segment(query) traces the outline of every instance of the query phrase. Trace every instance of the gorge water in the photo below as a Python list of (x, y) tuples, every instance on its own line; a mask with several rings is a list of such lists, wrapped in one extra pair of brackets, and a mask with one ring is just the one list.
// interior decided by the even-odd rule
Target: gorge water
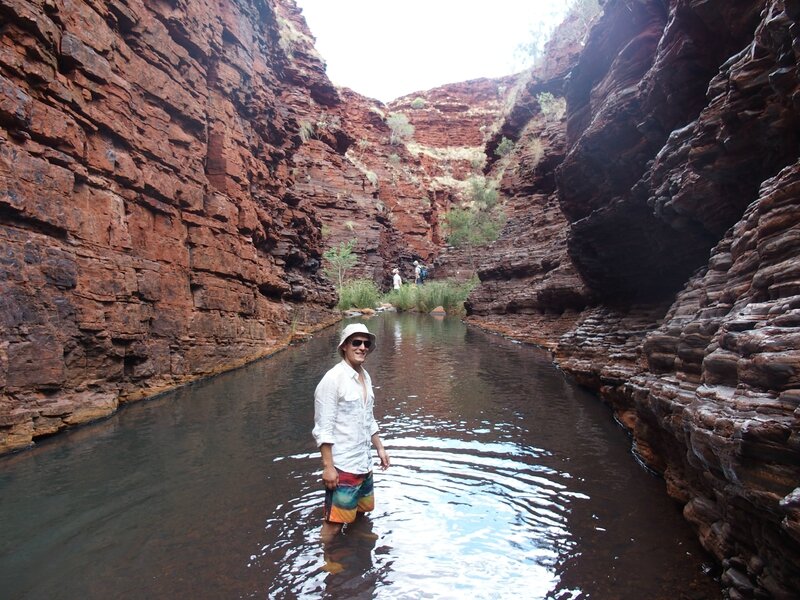
[(316, 334), (312, 339), (244, 368), (123, 409), (110, 419), (49, 439), (34, 449), (0, 459), (0, 587), (3, 598), (555, 598), (641, 599), (720, 598), (719, 586), (704, 572), (704, 555), (677, 505), (666, 496), (663, 482), (643, 469), (631, 455), (629, 441), (600, 400), (569, 382), (542, 351), (473, 329), (452, 318), (388, 314), (368, 321), (379, 345), (366, 362), (376, 387), (376, 414), (393, 465), (387, 472), (376, 471), (376, 510), (324, 549), (318, 541), (322, 499), (318, 453), (311, 437), (314, 386), (336, 359), (337, 327)]

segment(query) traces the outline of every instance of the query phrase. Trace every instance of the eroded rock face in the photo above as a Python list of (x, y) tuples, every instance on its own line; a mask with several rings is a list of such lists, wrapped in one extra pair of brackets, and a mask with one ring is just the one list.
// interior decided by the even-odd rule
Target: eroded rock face
[[(36, 437), (111, 413), (122, 403), (252, 360), (288, 342), (292, 332), (321, 326), (334, 320), (335, 291), (323, 274), (323, 251), (353, 239), (359, 260), (351, 275), (368, 278), (388, 289), (392, 267), (399, 266), (405, 279), (412, 278), (414, 259), (433, 260), (441, 242), (439, 215), (461, 199), (464, 181), (476, 172), (475, 154), (482, 156), (485, 130), (496, 118), (513, 78), (456, 84), (425, 92), (421, 108), (408, 97), (389, 106), (331, 86), (299, 10), (291, 0), (234, 0), (199, 2), (6, 0), (0, 6), (7, 21), (0, 51), (0, 233), (3, 250), (0, 277), (3, 329), (0, 342), (0, 452), (26, 446)], [(405, 143), (392, 140), (386, 116), (402, 110), (416, 127), (416, 136)]]
[(299, 124), (312, 106), (329, 106), (339, 101), (294, 4), (253, 0), (194, 2), (3, 0), (0, 6), (4, 21), (0, 53), (0, 331), (0, 452), (25, 446), (35, 437), (112, 413), (120, 403), (255, 359), (286, 343), (293, 319), (296, 327), (316, 327), (332, 320), (333, 289), (316, 274), (321, 250), (319, 221), (308, 201), (286, 201), (293, 155), (300, 145)]
[[(670, 494), (682, 502), (704, 545), (722, 563), (722, 582), (732, 598), (764, 597), (795, 598), (800, 592), (800, 541), (798, 537), (800, 453), (796, 244), (798, 239), (798, 76), (800, 4), (795, 1), (699, 2), (674, 0), (670, 2), (609, 2), (564, 88), (568, 102), (565, 142), (546, 147), (564, 157), (556, 171), (556, 194), (568, 233), (544, 229), (536, 241), (537, 225), (554, 221), (540, 215), (520, 230), (516, 224), (535, 212), (534, 203), (551, 189), (550, 182), (528, 175), (526, 217), (515, 217), (478, 272), (487, 279), (471, 298), (473, 322), (551, 347), (559, 364), (580, 382), (599, 391), (633, 435), (635, 452), (651, 467), (664, 474)], [(588, 306), (565, 325), (564, 300), (554, 300), (548, 321), (547, 277), (529, 278), (542, 264), (548, 245), (575, 273)], [(530, 316), (510, 311), (505, 296), (538, 308)], [(519, 267), (493, 277), (505, 260)]]
[[(679, 289), (694, 269), (703, 264), (711, 247), (754, 198), (759, 182), (787, 163), (788, 155), (777, 147), (764, 169), (752, 167), (751, 147), (742, 150), (740, 160), (722, 146), (732, 144), (731, 130), (722, 124), (739, 118), (735, 114), (749, 114), (747, 104), (761, 102), (750, 92), (728, 84), (742, 68), (719, 72), (719, 66), (734, 54), (749, 47), (763, 2), (714, 3), (714, 10), (709, 13), (709, 3), (673, 2), (667, 14), (661, 2), (608, 3), (603, 17), (572, 75), (567, 95), (570, 111), (568, 121), (569, 153), (558, 171), (561, 206), (573, 225), (569, 236), (570, 255), (586, 280), (609, 301), (654, 299)], [(787, 134), (789, 146), (796, 135), (793, 122), (778, 119), (776, 137)], [(661, 165), (660, 161), (676, 162), (673, 172)], [(755, 134), (745, 123), (740, 137)], [(619, 230), (627, 231), (625, 236), (614, 235)], [(770, 111), (760, 113), (768, 120)]]
[[(569, 223), (560, 207), (555, 171), (563, 163), (567, 149), (563, 94), (565, 79), (578, 58), (582, 46), (575, 41), (584, 31), (576, 32), (571, 21), (562, 26), (566, 31), (557, 32), (549, 44), (544, 65), (519, 82), (513, 106), (504, 113), (502, 122), (487, 142), (487, 174), (499, 182), (499, 191), (503, 197), (507, 221), (500, 238), (488, 248), (480, 248), (471, 254), (479, 256), (475, 267), (481, 283), (466, 302), (471, 322), (554, 350), (560, 336), (573, 328), (582, 310), (594, 302), (593, 293), (584, 283), (568, 253)], [(514, 142), (512, 151), (501, 159), (496, 150), (504, 138)], [(548, 95), (555, 101), (548, 105), (543, 98)]]
[[(291, 331), (330, 323), (335, 294), (320, 272), (323, 250), (354, 237), (360, 259), (356, 272), (388, 287), (391, 268), (399, 265), (408, 280), (413, 258), (435, 259), (443, 242), (441, 215), (464, 199), (465, 182), (476, 173), (498, 178), (509, 214), (502, 237), (477, 255), (447, 249), (435, 275), (479, 272), (482, 283), (469, 300), (471, 322), (549, 347), (565, 372), (600, 392), (633, 435), (635, 453), (662, 474), (707, 548), (723, 565), (723, 582), (732, 597), (794, 598), (800, 593), (800, 373), (798, 303), (798, 62), (798, 0), (610, 0), (585, 45), (566, 42), (518, 92), (514, 106), (493, 129), (517, 78), (472, 81), (410, 95), (387, 106), (330, 85), (299, 12), (291, 0), (156, 1), (0, 0), (5, 24), (0, 55), (0, 452), (29, 445), (34, 438), (111, 413), (123, 402), (251, 360), (287, 343)], [(401, 111), (416, 128), (407, 143), (393, 142), (386, 118)], [(563, 118), (543, 109), (541, 92), (568, 99)], [(516, 144), (505, 160), (494, 155), (504, 136)]]
[[(466, 199), (465, 192), (471, 177), (481, 176), (485, 161), (484, 144), (490, 127), (497, 121), (516, 78), (508, 78), (482, 79), (448, 85), (400, 98), (387, 105), (361, 96), (347, 89), (338, 90), (343, 103), (327, 112), (335, 115), (322, 134), (315, 130), (313, 136), (295, 155), (295, 182), (290, 192), (292, 196), (306, 199), (314, 206), (323, 226), (323, 244), (329, 248), (354, 239), (359, 261), (350, 274), (374, 280), (384, 291), (390, 288), (392, 268), (398, 267), (404, 280), (413, 280), (413, 261), (418, 259), (430, 265), (443, 244), (442, 217), (450, 208)], [(393, 114), (403, 114), (415, 130), (407, 140), (394, 139), (388, 122)], [(451, 264), (436, 271), (436, 278), (448, 275)], [(343, 146), (332, 133), (347, 141)]]
[(800, 299), (796, 263), (800, 225), (797, 201), (800, 190), (800, 165), (796, 162), (762, 184), (758, 199), (749, 206), (744, 216), (714, 249), (707, 269), (692, 279), (670, 309), (662, 325), (645, 339), (643, 349), (648, 368), (630, 380), (624, 391), (647, 413), (673, 416), (659, 421), (654, 441), (649, 431), (636, 432), (636, 438), (662, 455), (664, 443), (676, 438), (683, 449), (664, 471), (673, 493), (687, 502), (685, 515), (697, 526), (705, 546), (726, 565), (729, 581), (749, 580), (777, 597), (788, 597), (789, 590), (800, 590), (800, 515), (796, 489), (800, 480), (800, 351), (798, 347)]

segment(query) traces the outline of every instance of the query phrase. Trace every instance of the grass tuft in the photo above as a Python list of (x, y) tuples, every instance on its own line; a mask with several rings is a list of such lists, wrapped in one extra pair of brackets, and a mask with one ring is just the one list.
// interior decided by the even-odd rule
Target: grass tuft
[(374, 282), (368, 279), (356, 279), (343, 283), (339, 291), (339, 302), (337, 306), (340, 310), (369, 308), (374, 309), (377, 305), (380, 298), (380, 292)]
[(382, 297), (382, 302), (390, 303), (401, 311), (408, 311), (415, 310), (426, 313), (441, 305), (450, 314), (464, 314), (464, 303), (470, 293), (479, 282), (476, 278), (465, 282), (451, 280), (431, 281), (419, 286), (408, 284), (403, 285), (399, 290), (393, 290)]

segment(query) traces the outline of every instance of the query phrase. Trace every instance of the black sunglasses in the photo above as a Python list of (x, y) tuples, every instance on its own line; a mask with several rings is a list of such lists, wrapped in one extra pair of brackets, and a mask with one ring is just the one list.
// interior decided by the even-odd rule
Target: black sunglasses
[(351, 339), (350, 343), (352, 347), (357, 348), (361, 346), (363, 342), (363, 344), (366, 349), (370, 348), (372, 343), (371, 340), (355, 339)]

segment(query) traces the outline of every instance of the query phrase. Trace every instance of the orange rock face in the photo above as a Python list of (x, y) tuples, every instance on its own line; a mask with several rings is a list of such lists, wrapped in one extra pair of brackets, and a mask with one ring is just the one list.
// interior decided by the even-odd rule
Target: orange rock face
[(298, 126), (310, 108), (338, 102), (295, 6), (255, 1), (192, 2), (92, 1), (58, 2), (4, 0), (0, 5), (6, 22), (0, 48), (0, 311), (0, 451), (26, 446), (37, 436), (112, 413), (120, 403), (265, 355), (286, 342), (292, 320), (306, 314), (310, 328), (330, 322), (334, 290), (316, 274), (322, 247), (318, 217), (307, 201), (286, 202), (293, 156), (301, 144)]
[[(354, 239), (359, 262), (352, 273), (388, 287), (392, 267), (399, 266), (406, 280), (412, 275), (414, 259), (433, 260), (442, 240), (438, 215), (462, 199), (463, 182), (477, 171), (473, 158), (483, 155), (484, 134), (503, 103), (508, 81), (482, 80), (433, 90), (420, 106), (405, 98), (389, 107), (330, 85), (299, 10), (292, 1), (236, 0), (164, 3), (136, 0), (62, 2), (3, 0), (0, 7), (8, 20), (0, 48), (0, 289), (3, 329), (0, 338), (0, 452), (29, 445), (36, 437), (113, 412), (122, 403), (261, 357), (286, 343), (294, 328), (309, 330), (332, 322), (335, 292), (322, 273), (324, 250)], [(394, 140), (387, 119), (393, 111), (406, 114), (417, 131), (409, 141)]]
[[(409, 95), (386, 105), (331, 86), (299, 11), (291, 0), (152, 1), (136, 0), (0, 0), (5, 23), (0, 46), (0, 452), (28, 446), (36, 437), (110, 414), (122, 403), (252, 360), (287, 343), (294, 327), (307, 331), (333, 321), (334, 289), (322, 273), (324, 250), (354, 239), (359, 261), (353, 272), (388, 289), (393, 266), (410, 280), (415, 258), (434, 265), (433, 277), (480, 275), (481, 283), (467, 302), (472, 323), (550, 348), (562, 368), (582, 384), (598, 390), (632, 434), (635, 454), (660, 473), (709, 552), (723, 565), (722, 582), (731, 597), (796, 597), (800, 592), (800, 374), (797, 266), (800, 110), (798, 0), (608, 1), (588, 38), (561, 36), (531, 79), (476, 80)], [(465, 201), (470, 177), (496, 178), (508, 217), (500, 239), (476, 251), (444, 247), (443, 214)], [(391, 118), (404, 114), (414, 133), (399, 139)]]

